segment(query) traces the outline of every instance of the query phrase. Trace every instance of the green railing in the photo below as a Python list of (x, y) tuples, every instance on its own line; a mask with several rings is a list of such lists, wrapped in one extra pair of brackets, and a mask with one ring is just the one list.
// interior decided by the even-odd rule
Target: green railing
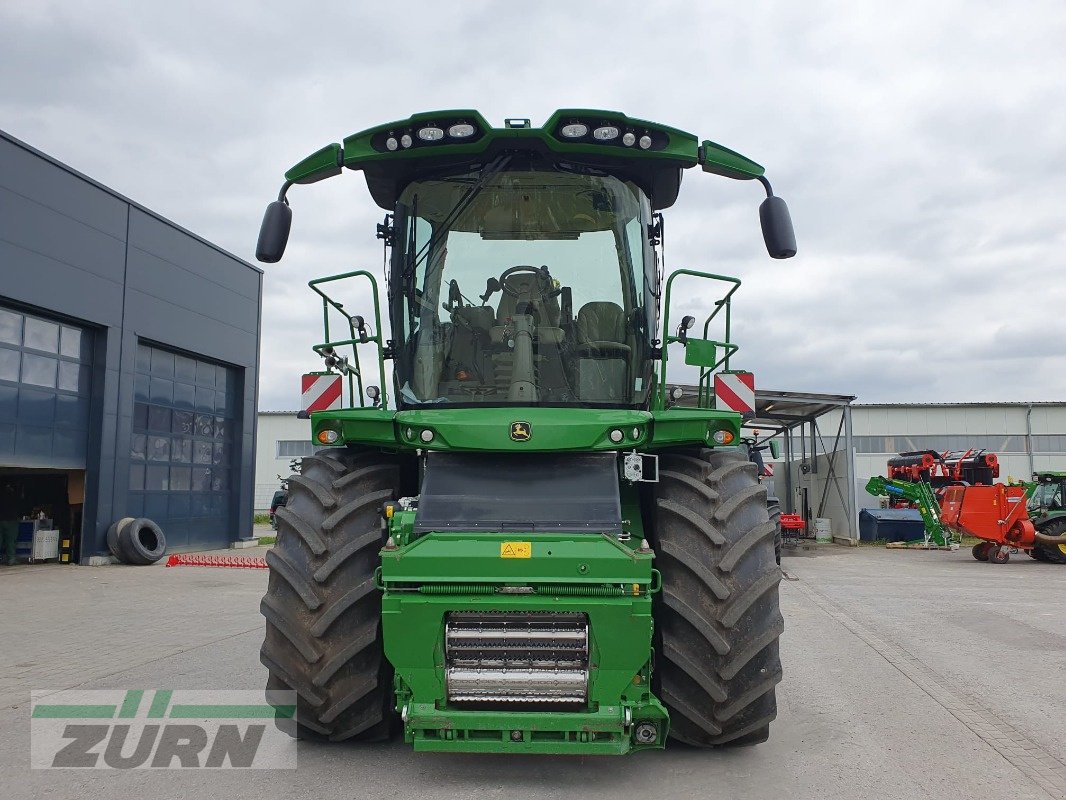
[[(309, 282), (309, 287), (321, 297), (323, 305), (324, 342), (313, 346), (314, 351), (325, 358), (324, 351), (330, 348), (338, 355), (342, 354), (343, 348), (350, 347), (352, 356), (349, 362), (350, 370), (347, 374), (350, 406), (355, 407), (355, 397), (359, 397), (359, 407), (365, 407), (363, 378), (357, 345), (374, 343), (377, 347), (380, 385), (380, 407), (387, 407), (388, 399), (384, 363), (384, 353), (385, 345), (381, 324), (380, 306), (377, 281), (372, 274), (362, 269), (333, 276), (316, 279)], [(374, 307), (374, 320), (373, 335), (360, 335), (355, 315), (349, 314), (341, 303), (331, 297), (319, 287), (324, 284), (357, 278), (364, 277), (370, 282)], [(347, 322), (349, 338), (332, 341), (330, 331), (330, 308), (337, 311)]]
[[(713, 397), (712, 377), (719, 367), (729, 370), (729, 358), (739, 350), (739, 346), (730, 341), (731, 331), (731, 298), (742, 283), (739, 278), (687, 269), (681, 269), (673, 272), (668, 278), (665, 289), (663, 327), (664, 336), (657, 395), (658, 408), (666, 408), (668, 348), (670, 344), (684, 340), (678, 336), (670, 334), (670, 298), (673, 281), (678, 277), (683, 275), (732, 284), (725, 295), (716, 301), (714, 310), (706, 317), (703, 327), (703, 339), (721, 349), (723, 354), (713, 365), (701, 367), (698, 384), (698, 396), (697, 405), (702, 408), (710, 408)], [(723, 310), (724, 333), (722, 341), (709, 339), (711, 324)]]

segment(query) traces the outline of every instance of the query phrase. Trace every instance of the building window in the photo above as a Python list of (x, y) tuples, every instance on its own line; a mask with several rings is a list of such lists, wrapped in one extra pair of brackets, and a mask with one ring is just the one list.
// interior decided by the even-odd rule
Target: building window
[[(875, 436), (855, 436), (854, 441), (857, 452), (867, 454), (886, 454), (891, 455), (899, 453), (931, 450), (941, 453), (948, 451), (962, 452), (970, 448), (980, 449), (999, 454), (1015, 453), (1022, 454), (1027, 453), (1025, 435), (999, 434), (977, 435), (960, 434), (917, 436), (897, 435)], [(1035, 453), (1066, 452), (1066, 435), (1041, 435), (1032, 437)]]
[(92, 335), (90, 331), (9, 308), (0, 307), (0, 457), (30, 459), (53, 466), (83, 468), (91, 405)]
[(292, 458), (296, 457), (300, 458), (313, 455), (315, 451), (315, 447), (310, 440), (279, 440), (276, 444), (276, 458)]
[(131, 465), (130, 479), (131, 507), (158, 520), (229, 516), (231, 472), (237, 465), (236, 434), (238, 390), (235, 370), (142, 343), (138, 345), (134, 392), (133, 427), (130, 451)]

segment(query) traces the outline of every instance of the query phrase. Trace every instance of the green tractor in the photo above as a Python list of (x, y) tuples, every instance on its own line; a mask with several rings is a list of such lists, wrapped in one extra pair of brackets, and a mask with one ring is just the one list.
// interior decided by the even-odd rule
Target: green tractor
[[(1033, 488), (1027, 504), (1029, 517), (1039, 533), (1054, 537), (1066, 535), (1066, 472), (1041, 472), (1033, 475)], [(1042, 561), (1066, 565), (1066, 544), (1055, 544), (1038, 542), (1030, 552), (1033, 558)]]
[[(727, 178), (758, 181), (766, 191), (759, 217), (770, 256), (790, 258), (797, 248), (786, 204), (772, 193), (761, 166), (731, 150), (679, 130), (610, 111), (560, 110), (539, 129), (520, 118), (494, 129), (475, 110), (429, 112), (366, 130), (320, 150), (294, 166), (264, 218), (256, 256), (269, 264), (281, 259), (291, 226), (288, 189), (338, 175), (345, 168), (363, 171), (374, 202), (388, 212), (377, 233), (387, 247), (386, 288), (390, 334), (382, 328), (376, 279), (363, 269), (310, 282), (322, 301), (326, 336), (313, 350), (346, 382), (350, 407), (309, 414), (316, 451), (289, 480), (261, 608), (267, 623), (261, 659), (269, 671), (268, 689), (296, 692), (295, 735), (304, 738), (374, 741), (398, 731), (419, 751), (614, 754), (664, 747), (667, 737), (696, 746), (747, 745), (767, 740), (781, 674), (778, 641), (783, 629), (773, 523), (767, 518), (766, 493), (741, 443), (741, 415), (713, 409), (708, 389), (713, 373), (730, 368), (729, 305), (739, 279), (684, 269), (663, 280), (663, 211), (677, 200), (683, 170), (693, 167)], [(671, 323), (670, 292), (680, 277), (725, 286), (696, 338), (693, 315)], [(699, 373), (701, 399), (693, 408), (679, 405), (684, 391), (666, 380), (670, 345)], [(374, 315), (356, 315), (336, 292), (356, 280), (369, 288)], [(359, 349), (375, 351), (377, 386), (366, 385)]]

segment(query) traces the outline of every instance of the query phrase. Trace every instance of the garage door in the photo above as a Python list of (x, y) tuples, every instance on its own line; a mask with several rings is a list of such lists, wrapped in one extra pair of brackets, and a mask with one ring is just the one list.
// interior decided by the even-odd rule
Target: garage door
[(235, 538), (232, 471), (236, 460), (236, 404), (241, 395), (234, 369), (141, 343), (138, 347), (134, 392), (135, 396), (129, 484), (129, 514), (149, 517), (161, 525), (172, 549), (225, 546)]
[(85, 469), (91, 390), (92, 335), (90, 330), (0, 306), (0, 465), (42, 468)]

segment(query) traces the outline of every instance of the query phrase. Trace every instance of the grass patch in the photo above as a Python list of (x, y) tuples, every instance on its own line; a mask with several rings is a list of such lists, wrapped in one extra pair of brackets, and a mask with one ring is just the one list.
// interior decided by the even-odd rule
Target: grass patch
[[(903, 540), (876, 539), (878, 540), (860, 540), (857, 546), (864, 547), (885, 547), (890, 543)], [(972, 537), (965, 536), (959, 548), (971, 547), (975, 544), (981, 542), (982, 540)], [(922, 537), (905, 541), (909, 543), (919, 543), (923, 541)], [(950, 537), (948, 539), (949, 544), (953, 541), (958, 541)]]
[(255, 513), (253, 520), (254, 524), (269, 525), (270, 523), (270, 518), (269, 514), (265, 513)]
[(277, 537), (273, 535), (263, 536), (258, 538), (258, 543), (260, 546), (275, 545)]

